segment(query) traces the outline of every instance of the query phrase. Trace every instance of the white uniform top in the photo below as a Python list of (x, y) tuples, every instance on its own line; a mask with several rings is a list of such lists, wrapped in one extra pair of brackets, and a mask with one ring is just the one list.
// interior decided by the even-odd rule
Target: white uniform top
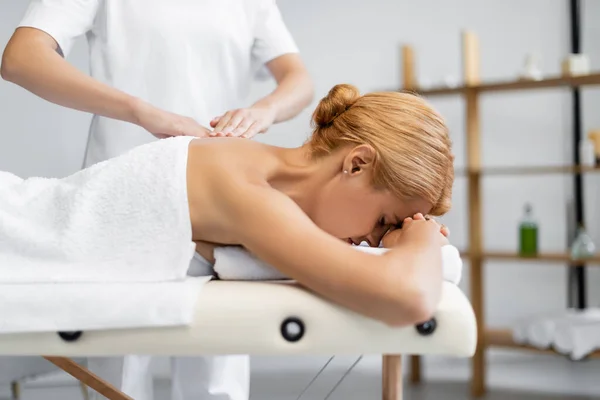
[[(274, 0), (32, 0), (20, 26), (38, 28), (55, 38), (65, 58), (77, 37), (86, 33), (90, 49), (90, 74), (96, 79), (166, 110), (194, 118), (201, 124), (208, 127), (211, 119), (233, 108), (242, 107), (254, 75), (260, 72), (265, 63), (283, 54), (299, 52), (297, 47), (283, 20)], [(86, 166), (121, 154), (136, 146), (155, 140), (154, 136), (138, 126), (94, 115), (92, 120), (85, 160)]]

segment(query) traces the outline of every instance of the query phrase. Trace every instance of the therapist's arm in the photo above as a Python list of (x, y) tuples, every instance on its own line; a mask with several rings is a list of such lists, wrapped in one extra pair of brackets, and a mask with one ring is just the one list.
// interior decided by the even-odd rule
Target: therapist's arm
[(21, 27), (17, 29), (11, 38), (2, 56), (1, 77), (26, 89), (38, 96), (55, 104), (70, 108), (136, 124), (158, 137), (178, 136), (180, 135), (207, 136), (209, 131), (190, 118), (171, 113), (157, 108), (135, 97), (100, 82), (85, 74), (65, 60), (59, 53), (58, 45), (52, 36), (38, 29)]
[(266, 64), (277, 83), (276, 89), (271, 93), (262, 99), (255, 103), (252, 107), (261, 107), (273, 109), (275, 114), (274, 123), (279, 123), (291, 119), (297, 115), (312, 102), (314, 95), (314, 90), (313, 83), (299, 55), (297, 54), (286, 54), (274, 59)]
[(264, 133), (272, 124), (286, 121), (294, 117), (310, 104), (314, 96), (314, 88), (312, 80), (301, 59), (298, 54), (286, 54), (269, 61), (266, 65), (277, 83), (276, 88), (269, 94), (248, 108), (229, 111), (222, 116), (215, 118), (211, 123), (215, 133), (225, 136), (233, 136), (252, 137), (258, 133)]

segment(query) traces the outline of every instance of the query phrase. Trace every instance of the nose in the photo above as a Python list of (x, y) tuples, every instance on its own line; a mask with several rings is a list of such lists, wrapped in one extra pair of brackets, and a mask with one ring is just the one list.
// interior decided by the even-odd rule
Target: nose
[(384, 235), (388, 231), (386, 230), (388, 229), (384, 230), (373, 232), (367, 236), (367, 240), (369, 244), (370, 247), (379, 247)]

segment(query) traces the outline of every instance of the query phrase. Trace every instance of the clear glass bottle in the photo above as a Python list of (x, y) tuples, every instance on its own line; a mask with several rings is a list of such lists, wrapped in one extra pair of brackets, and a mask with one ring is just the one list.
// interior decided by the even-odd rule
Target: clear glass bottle
[(537, 55), (533, 53), (530, 53), (526, 55), (522, 71), (521, 72), (521, 79), (526, 80), (542, 80), (542, 73), (538, 66), (539, 62)]
[(571, 258), (574, 260), (579, 260), (593, 257), (596, 249), (594, 243), (581, 223), (578, 228), (576, 236), (571, 246)]
[(524, 213), (519, 226), (519, 241), (520, 245), (519, 252), (521, 256), (533, 256), (537, 255), (538, 249), (538, 225), (533, 216), (532, 204), (526, 203), (524, 207)]
[(581, 138), (579, 145), (579, 153), (580, 165), (588, 167), (594, 167), (596, 164), (596, 157), (594, 143), (591, 139), (587, 138)]

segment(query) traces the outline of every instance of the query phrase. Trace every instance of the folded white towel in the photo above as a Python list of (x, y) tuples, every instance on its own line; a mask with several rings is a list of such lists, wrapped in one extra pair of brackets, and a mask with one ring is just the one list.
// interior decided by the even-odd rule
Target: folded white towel
[[(215, 259), (214, 270), (222, 280), (284, 280), (289, 279), (275, 268), (262, 261), (241, 247), (237, 246), (229, 246), (216, 248), (214, 254)], [(462, 262), (459, 251), (453, 245), (446, 245), (441, 248), (443, 264), (443, 275), (445, 280), (457, 284), (460, 282), (462, 271)], [(382, 254), (390, 250), (385, 248), (373, 248), (365, 246), (353, 246), (358, 251), (362, 251), (377, 254)]]
[(527, 324), (522, 321), (521, 321), (517, 323), (512, 327), (512, 338), (515, 343), (519, 344), (524, 345), (528, 343), (528, 336), (527, 332), (528, 324)]
[(565, 311), (540, 314), (529, 316), (518, 321), (513, 325), (512, 332), (513, 339), (516, 343), (523, 344), (528, 344), (541, 349), (547, 349), (553, 345), (555, 329), (557, 321), (569, 317), (573, 312), (573, 310), (565, 310)]
[(546, 349), (550, 347), (553, 341), (556, 323), (556, 318), (537, 318), (529, 323), (526, 332), (528, 343), (537, 348)]
[[(198, 292), (203, 285), (186, 283), (187, 271), (195, 249), (191, 233), (186, 182), (187, 152), (190, 138), (179, 137), (155, 142), (137, 148), (121, 156), (98, 164), (62, 179), (32, 178), (23, 180), (9, 173), (0, 173), (0, 292), (3, 296), (2, 309), (0, 331), (52, 329), (66, 329), (77, 326), (136, 327), (180, 324), (190, 322), (193, 303), (197, 297), (189, 294), (186, 288), (193, 287)], [(51, 315), (38, 316), (46, 322), (35, 323), (32, 310), (45, 310)], [(74, 303), (68, 308), (69, 301), (84, 306), (78, 313)], [(183, 310), (170, 315), (163, 310)], [(71, 316), (65, 314), (65, 310), (72, 310)], [(169, 301), (162, 296), (168, 292)]]
[(554, 340), (554, 348), (559, 352), (568, 356), (574, 360), (580, 360), (597, 349), (600, 349), (600, 309), (591, 309), (581, 310), (567, 318), (557, 321)]
[(584, 310), (568, 309), (567, 310), (543, 315), (537, 315), (526, 318), (518, 322), (513, 326), (512, 333), (513, 338), (517, 343), (530, 345), (542, 349), (554, 348), (557, 352), (567, 355), (574, 359), (583, 357), (596, 348), (600, 346), (600, 309), (588, 309)]

